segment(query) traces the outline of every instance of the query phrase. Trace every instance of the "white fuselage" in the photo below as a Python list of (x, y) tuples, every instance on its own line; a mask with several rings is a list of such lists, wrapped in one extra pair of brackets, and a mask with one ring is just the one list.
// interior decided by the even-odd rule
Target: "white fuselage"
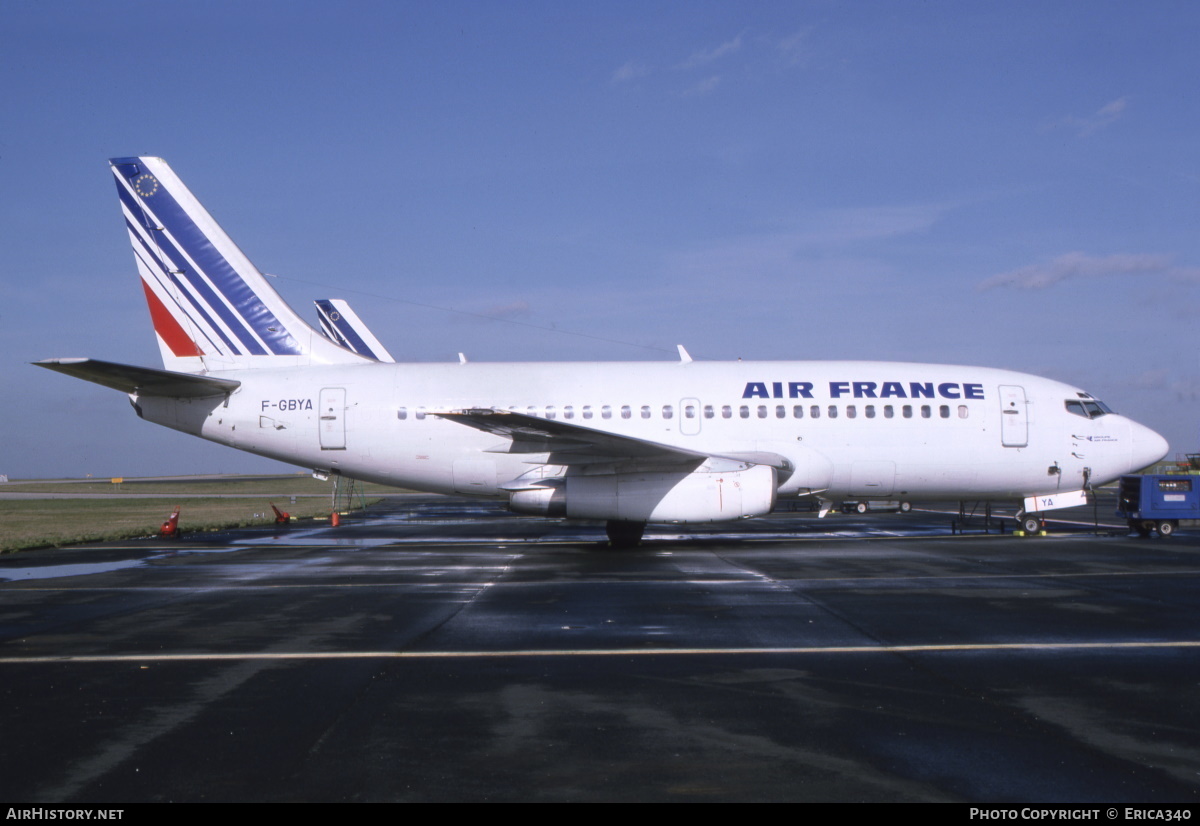
[(553, 459), (548, 453), (505, 453), (506, 438), (437, 417), (436, 413), (472, 408), (517, 411), (588, 428), (712, 454), (772, 453), (786, 457), (792, 467), (778, 476), (778, 495), (819, 493), (827, 497), (1015, 498), (1074, 490), (1106, 482), (1158, 460), (1168, 449), (1155, 432), (1115, 413), (1091, 417), (1070, 411), (1066, 402), (1092, 398), (1061, 382), (999, 369), (944, 365), (846, 361), (830, 362), (541, 363), (373, 364), (242, 370), (212, 375), (238, 379), (242, 385), (226, 399), (135, 398), (143, 417), (226, 445), (306, 467), (424, 491), (506, 497), (502, 485)]

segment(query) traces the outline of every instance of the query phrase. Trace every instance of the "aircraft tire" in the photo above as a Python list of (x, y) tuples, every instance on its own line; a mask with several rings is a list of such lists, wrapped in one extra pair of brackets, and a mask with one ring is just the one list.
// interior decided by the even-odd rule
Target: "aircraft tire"
[(1035, 535), (1039, 533), (1041, 529), (1041, 524), (1040, 519), (1036, 516), (1030, 515), (1026, 515), (1021, 518), (1022, 529), (1029, 535)]
[(647, 523), (620, 521), (607, 521), (606, 526), (606, 532), (611, 548), (620, 549), (637, 547), (640, 543)]

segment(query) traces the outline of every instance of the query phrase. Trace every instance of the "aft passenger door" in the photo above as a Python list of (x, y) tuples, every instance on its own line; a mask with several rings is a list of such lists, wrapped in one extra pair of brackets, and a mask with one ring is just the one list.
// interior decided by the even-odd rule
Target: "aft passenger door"
[(319, 430), (320, 446), (322, 450), (344, 450), (346, 446), (345, 415), (346, 405), (346, 392), (344, 388), (322, 388), (319, 397)]
[(1028, 420), (1027, 401), (1023, 387), (1001, 385), (999, 389), (1001, 408), (1001, 434), (1003, 447), (1025, 447), (1028, 443)]

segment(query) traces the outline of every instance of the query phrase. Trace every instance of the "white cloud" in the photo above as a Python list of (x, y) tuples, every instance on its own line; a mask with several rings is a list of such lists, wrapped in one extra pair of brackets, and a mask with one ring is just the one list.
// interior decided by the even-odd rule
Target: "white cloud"
[(804, 61), (808, 55), (808, 41), (812, 28), (805, 28), (781, 39), (777, 45), (778, 50), (785, 63), (789, 65), (795, 65)]
[(611, 79), (612, 83), (619, 83), (628, 82), (641, 77), (648, 75), (651, 71), (649, 67), (640, 61), (630, 60), (615, 71)]
[(800, 222), (803, 228), (795, 234), (796, 241), (804, 245), (816, 247), (868, 241), (895, 237), (924, 231), (932, 227), (946, 210), (945, 205), (925, 204), (912, 204), (896, 206), (858, 207), (826, 210), (805, 218)]
[(1020, 289), (1044, 289), (1065, 280), (1106, 276), (1166, 276), (1183, 280), (1200, 280), (1200, 269), (1175, 267), (1170, 256), (1159, 254), (1117, 254), (1101, 257), (1088, 255), (1081, 252), (1071, 252), (1060, 256), (1047, 263), (1031, 265), (995, 275), (980, 282), (976, 290), (983, 291), (998, 287), (1014, 287)]
[[(798, 263), (817, 257), (824, 267), (835, 266), (834, 261), (848, 262), (851, 271), (876, 273), (877, 265), (862, 255), (861, 245), (926, 231), (936, 223), (948, 207), (936, 205), (917, 204), (904, 206), (842, 208), (818, 211), (792, 221), (792, 226), (773, 232), (753, 233), (723, 239), (672, 255), (672, 270), (694, 276), (704, 274), (717, 278), (766, 276), (771, 277), (795, 271)], [(854, 254), (852, 258), (846, 258), (847, 251)]]
[(1063, 127), (1077, 130), (1077, 134), (1081, 137), (1087, 137), (1100, 130), (1107, 127), (1122, 117), (1128, 107), (1129, 97), (1122, 97), (1105, 104), (1089, 116), (1082, 117), (1070, 115), (1050, 125), (1050, 128)]
[(739, 34), (734, 38), (714, 48), (706, 50), (699, 50), (693, 53), (689, 58), (679, 65), (680, 69), (692, 69), (709, 64), (727, 55), (738, 51), (742, 45), (743, 35)]
[(706, 94), (714, 90), (720, 84), (720, 75), (714, 75), (696, 84), (684, 91), (683, 95), (701, 95)]

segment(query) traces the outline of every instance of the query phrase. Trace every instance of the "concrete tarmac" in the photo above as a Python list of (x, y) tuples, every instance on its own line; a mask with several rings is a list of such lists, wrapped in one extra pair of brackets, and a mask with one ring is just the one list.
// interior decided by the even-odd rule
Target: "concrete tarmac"
[(1200, 532), (1142, 539), (1052, 527), (1046, 538), (950, 533), (951, 515), (936, 513), (841, 515), (786, 514), (703, 530), (651, 528), (641, 549), (615, 552), (602, 546), (602, 526), (514, 516), (489, 503), (426, 496), (389, 501), (335, 529), (324, 523), (84, 546), (0, 557), (0, 800), (51, 803), (171, 801), (917, 801), (1197, 803), (1200, 783)]

